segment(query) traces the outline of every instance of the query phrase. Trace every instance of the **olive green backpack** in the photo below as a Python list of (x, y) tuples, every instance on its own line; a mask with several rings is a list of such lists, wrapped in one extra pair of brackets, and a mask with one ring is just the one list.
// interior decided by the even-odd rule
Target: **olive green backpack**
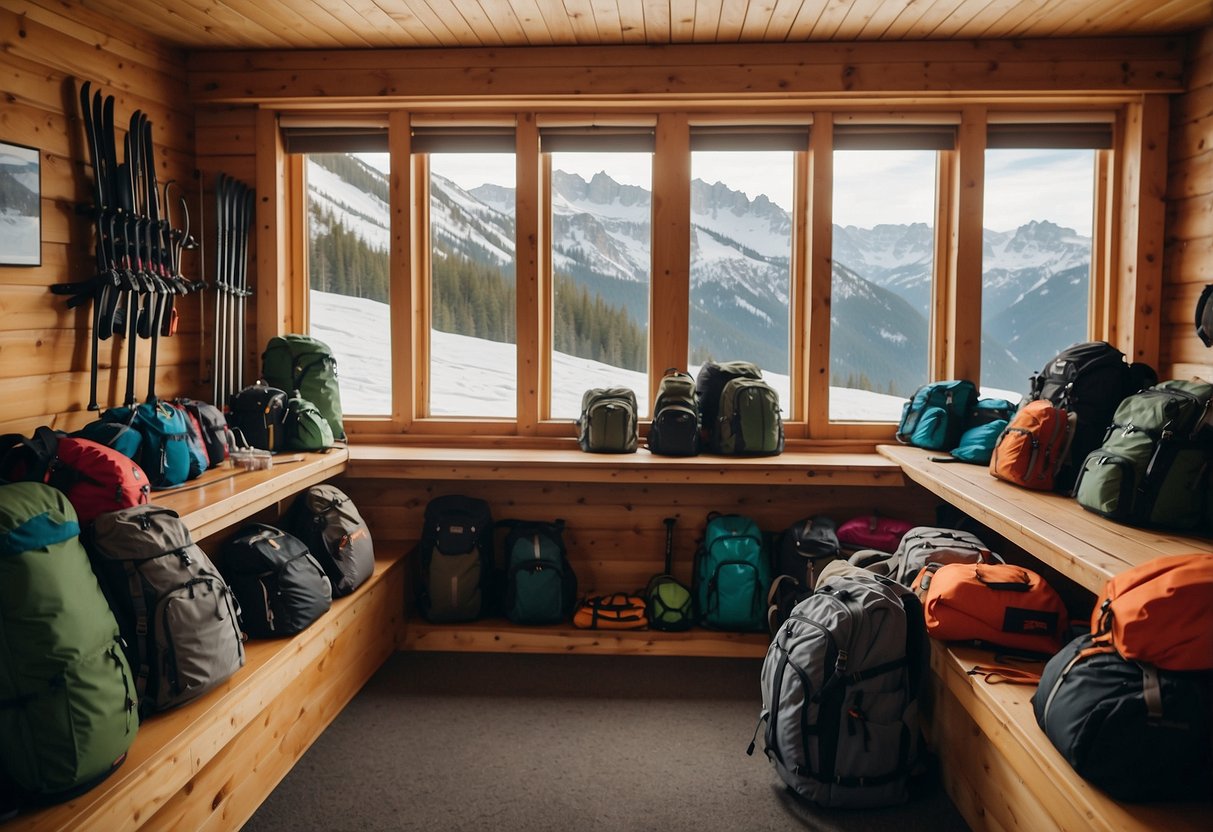
[(1213, 456), (1212, 385), (1202, 381), (1171, 380), (1125, 398), (1117, 408), (1102, 445), (1085, 458), (1073, 490), (1081, 507), (1108, 518), (1135, 525), (1194, 530), (1207, 522), (1210, 505), (1210, 460)]
[(335, 441), (330, 425), (316, 405), (296, 392), (287, 401), (284, 421), (285, 441), (287, 447), (292, 450), (317, 451), (331, 447)]
[(262, 356), (262, 376), (268, 385), (287, 391), (298, 391), (301, 396), (314, 404), (328, 422), (334, 439), (344, 440), (343, 418), (335, 357), (327, 344), (313, 337), (299, 334), (288, 334), (271, 338)]
[(0, 486), (0, 780), (8, 779), (35, 801), (64, 800), (82, 792), (112, 773), (123, 761), (138, 729), (134, 678), (124, 654), (117, 624), (81, 544), (76, 513), (62, 492), (41, 483), (22, 482)]

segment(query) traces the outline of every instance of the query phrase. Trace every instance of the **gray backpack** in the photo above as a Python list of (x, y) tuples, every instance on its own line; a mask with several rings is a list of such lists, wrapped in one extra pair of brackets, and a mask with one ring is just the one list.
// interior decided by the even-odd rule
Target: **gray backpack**
[(238, 607), (230, 589), (206, 554), (192, 541), (188, 528), (175, 511), (154, 505), (143, 505), (99, 515), (88, 537), (88, 549), (124, 639), (128, 661), (135, 674), (142, 714), (163, 710), (195, 698), (226, 680), (245, 663)]
[(956, 563), (1001, 562), (1001, 558), (995, 555), (974, 535), (966, 531), (954, 529), (920, 526), (911, 529), (904, 535), (897, 549), (892, 555), (874, 550), (861, 550), (850, 557), (850, 564), (862, 567), (879, 575), (886, 576), (906, 586), (911, 586), (921, 569), (929, 563), (943, 564)]
[(907, 801), (909, 775), (917, 760), (919, 742), (918, 697), (927, 669), (927, 643), (920, 602), (910, 589), (879, 575), (861, 573), (835, 575), (822, 582), (811, 595), (799, 603), (774, 635), (761, 672), (763, 706), (758, 727), (765, 722), (764, 751), (783, 781), (797, 794), (825, 807), (868, 808), (899, 804)]

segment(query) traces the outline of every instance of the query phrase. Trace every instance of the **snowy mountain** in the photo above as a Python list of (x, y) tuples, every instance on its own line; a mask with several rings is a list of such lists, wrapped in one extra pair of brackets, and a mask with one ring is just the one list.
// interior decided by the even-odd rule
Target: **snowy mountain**
[[(791, 227), (789, 215), (763, 195), (753, 199), (722, 184), (693, 180), (691, 198), (692, 358), (749, 359), (773, 373), (787, 373), (788, 270)], [(905, 357), (926, 355), (934, 229), (922, 223), (909, 225), (879, 225), (870, 229), (835, 226), (832, 319), (832, 381), (843, 384), (847, 379), (879, 392), (906, 397), (925, 377), (926, 370)], [(1040, 367), (1061, 346), (1084, 338), (1081, 317), (1072, 313), (1085, 292), (1090, 240), (1048, 222), (1033, 222), (1008, 232), (985, 231), (983, 380), (1011, 391), (1025, 388), (1030, 372)], [(553, 266), (609, 305), (626, 309), (640, 328), (648, 325), (651, 194), (642, 188), (618, 183), (602, 172), (587, 180), (577, 175), (553, 171), (552, 234)], [(453, 257), (496, 266), (508, 277), (513, 271), (514, 189), (488, 183), (467, 191), (437, 175), (431, 186), (432, 235), (436, 259)], [(344, 181), (310, 164), (309, 179), (313, 203), (339, 222), (348, 223), (372, 249), (388, 245), (386, 195), (364, 194), (361, 202)]]

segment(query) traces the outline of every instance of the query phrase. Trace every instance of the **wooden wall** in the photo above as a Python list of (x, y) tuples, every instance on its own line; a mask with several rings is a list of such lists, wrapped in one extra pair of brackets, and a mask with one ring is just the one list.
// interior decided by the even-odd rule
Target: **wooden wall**
[(1193, 38), (1187, 73), (1187, 93), (1172, 98), (1167, 193), (1168, 206), (1164, 266), (1163, 325), (1160, 374), (1166, 377), (1186, 377), (1194, 375), (1213, 381), (1213, 350), (1205, 348), (1195, 333), (1193, 318), (1194, 306), (1203, 286), (1213, 283), (1213, 26)]
[[(42, 423), (72, 430), (93, 417), (87, 412), (91, 321), (89, 307), (67, 310), (64, 298), (50, 293), (51, 284), (88, 279), (95, 271), (92, 221), (76, 209), (92, 204), (92, 175), (78, 103), (78, 87), (86, 79), (114, 98), (119, 147), (132, 111), (143, 110), (152, 122), (158, 181), (176, 180), (184, 186), (192, 215), (198, 207), (194, 177), (194, 117), (188, 94), (184, 55), (121, 23), (77, 8), (68, 16), (52, 6), (16, 0), (0, 7), (0, 140), (39, 148), (42, 168), (42, 266), (0, 268), (0, 432), (28, 432)], [(199, 301), (195, 295), (178, 302), (182, 322), (177, 336), (160, 343), (156, 388), (159, 395), (197, 394), (201, 375)], [(125, 390), (125, 340), (117, 336), (103, 343), (99, 374), (101, 407), (120, 403)], [(149, 341), (138, 343), (140, 369), (136, 390), (141, 398), (146, 391)], [(197, 277), (197, 255), (184, 255), (185, 276)]]

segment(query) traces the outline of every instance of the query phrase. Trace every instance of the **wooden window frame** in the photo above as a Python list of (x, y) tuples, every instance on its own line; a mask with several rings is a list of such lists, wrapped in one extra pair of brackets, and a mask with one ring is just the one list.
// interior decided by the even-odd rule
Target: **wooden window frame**
[[(1137, 228), (1157, 223), (1162, 209), (1145, 198), (1165, 170), (1165, 140), (1160, 151), (1156, 117), (1166, 96), (1146, 95), (1116, 102), (1093, 102), (1089, 110), (1069, 103), (1066, 113), (999, 102), (896, 109), (893, 122), (956, 123), (957, 149), (940, 151), (937, 173), (935, 259), (931, 305), (929, 373), (932, 379), (980, 377), (980, 283), (982, 210), (986, 125), (1003, 110), (1036, 112), (1043, 122), (1079, 119), (1097, 110), (1115, 113), (1112, 150), (1097, 150), (1089, 333), (1113, 343), (1137, 360), (1157, 362), (1157, 313), (1138, 304), (1155, 289), (1142, 264), (1151, 262), (1153, 241), (1137, 238)], [(392, 412), (388, 418), (347, 417), (347, 430), (355, 440), (460, 444), (531, 442), (543, 446), (574, 438), (569, 419), (549, 420), (551, 357), (550, 157), (539, 148), (540, 124), (587, 122), (584, 113), (490, 108), (450, 116), (453, 123), (484, 124), (511, 118), (516, 128), (517, 190), (518, 401), (516, 418), (428, 417), (428, 170), (424, 156), (409, 153), (410, 124), (443, 122), (442, 113), (400, 110), (388, 112), (391, 156), (392, 335), (394, 347)], [(811, 125), (808, 149), (795, 155), (790, 326), (792, 412), (798, 416), (785, 424), (788, 440), (803, 446), (861, 448), (891, 438), (890, 423), (831, 422), (828, 417), (833, 158), (833, 124), (879, 120), (880, 114), (833, 106), (813, 106), (794, 116)], [(655, 122), (653, 253), (650, 309), (678, 310), (661, 333), (650, 325), (649, 382), (651, 398), (664, 368), (685, 362), (689, 314), (689, 243), (690, 125), (704, 123), (777, 123), (788, 114), (685, 111), (672, 107), (631, 115), (606, 117), (604, 123)], [(302, 330), (307, 316), (306, 265), (297, 261), (306, 248), (300, 169), (266, 134), (275, 124), (262, 110), (258, 139), (260, 171), (261, 148), (273, 146), (283, 244), (277, 271), (289, 277), (290, 289), (279, 293), (279, 310), (258, 310), (259, 330)]]

